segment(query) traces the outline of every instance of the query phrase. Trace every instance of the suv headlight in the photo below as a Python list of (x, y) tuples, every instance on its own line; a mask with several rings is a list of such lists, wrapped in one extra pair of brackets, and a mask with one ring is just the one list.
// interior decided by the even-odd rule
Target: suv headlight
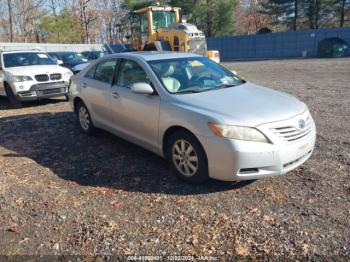
[(71, 76), (73, 76), (73, 72), (69, 71), (65, 73), (64, 74), (64, 78), (66, 79), (70, 79)]
[(244, 140), (248, 141), (263, 142), (268, 143), (267, 139), (261, 132), (254, 128), (248, 127), (236, 126), (226, 125), (220, 124), (208, 123), (209, 127), (215, 135), (231, 139)]
[(30, 76), (18, 75), (13, 75), (12, 77), (12, 81), (14, 82), (18, 82), (29, 81), (33, 80)]

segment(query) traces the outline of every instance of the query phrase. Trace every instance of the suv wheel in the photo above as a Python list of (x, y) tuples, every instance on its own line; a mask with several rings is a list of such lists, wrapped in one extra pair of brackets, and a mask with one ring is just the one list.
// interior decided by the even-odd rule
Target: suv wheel
[(179, 131), (170, 136), (167, 147), (167, 157), (170, 164), (174, 172), (182, 179), (191, 183), (198, 184), (206, 182), (209, 178), (208, 171), (206, 154), (203, 148), (197, 139), (191, 134), (185, 131)]
[(6, 83), (4, 85), (7, 97), (12, 105), (15, 107), (19, 107), (21, 106), (21, 102), (16, 96), (13, 92), (10, 86)]
[(76, 110), (76, 114), (79, 125), (84, 133), (91, 135), (95, 133), (95, 127), (94, 127), (88, 110), (82, 101), (77, 106)]

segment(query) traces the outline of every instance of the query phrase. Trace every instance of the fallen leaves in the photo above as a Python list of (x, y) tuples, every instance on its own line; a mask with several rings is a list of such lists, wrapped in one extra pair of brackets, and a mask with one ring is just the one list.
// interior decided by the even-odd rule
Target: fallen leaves
[(30, 240), (30, 238), (25, 238), (23, 239), (17, 243), (21, 244), (24, 243)]
[(309, 252), (310, 247), (309, 246), (308, 244), (304, 243), (302, 246), (302, 251), (303, 255), (307, 255)]
[(274, 218), (268, 215), (264, 215), (262, 221), (263, 224), (268, 225), (268, 224), (270, 225), (274, 223)]
[(238, 256), (248, 256), (249, 254), (249, 248), (245, 245), (241, 243), (237, 242), (239, 243), (236, 243), (235, 247), (235, 251)]
[(8, 231), (16, 233), (20, 233), (21, 231), (21, 227), (16, 223), (12, 223), (8, 229)]
[(53, 201), (49, 200), (48, 200), (44, 202), (44, 206), (48, 209), (52, 209), (53, 205)]
[(124, 204), (122, 202), (114, 201), (112, 202), (111, 203), (112, 207), (115, 209), (121, 209), (122, 208)]
[(21, 206), (23, 205), (24, 201), (24, 199), (20, 197), (16, 199), (15, 198), (14, 202), (16, 205)]
[(72, 186), (76, 186), (77, 184), (77, 182), (76, 181), (68, 180), (67, 183), (68, 185), (72, 187)]
[(11, 214), (10, 218), (13, 223), (16, 223), (17, 221), (17, 216), (13, 214)]

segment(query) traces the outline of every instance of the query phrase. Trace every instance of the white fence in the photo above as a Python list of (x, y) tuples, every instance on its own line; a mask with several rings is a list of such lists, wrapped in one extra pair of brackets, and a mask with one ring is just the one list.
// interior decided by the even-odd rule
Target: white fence
[(0, 51), (6, 51), (27, 50), (31, 50), (40, 49), (40, 50), (45, 52), (64, 51), (72, 51), (79, 52), (86, 51), (99, 50), (103, 50), (104, 48), (102, 44), (52, 44), (30, 43), (0, 43)]

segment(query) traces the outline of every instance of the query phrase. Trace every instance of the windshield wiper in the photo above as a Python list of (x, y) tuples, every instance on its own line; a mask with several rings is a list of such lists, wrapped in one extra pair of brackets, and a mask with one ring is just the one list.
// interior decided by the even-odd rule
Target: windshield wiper
[(181, 91), (176, 92), (175, 94), (180, 94), (195, 93), (199, 93), (204, 91), (205, 90), (201, 90), (197, 88), (195, 89), (185, 89)]
[(217, 89), (226, 88), (233, 87), (238, 85), (240, 84), (221, 84), (211, 89)]
[(181, 94), (194, 93), (198, 93), (208, 91), (224, 88), (227, 88), (236, 86), (241, 84), (243, 83), (238, 83), (240, 84), (221, 84), (217, 86), (208, 88), (194, 88), (184, 89), (183, 91), (179, 91), (175, 93), (177, 94)]

